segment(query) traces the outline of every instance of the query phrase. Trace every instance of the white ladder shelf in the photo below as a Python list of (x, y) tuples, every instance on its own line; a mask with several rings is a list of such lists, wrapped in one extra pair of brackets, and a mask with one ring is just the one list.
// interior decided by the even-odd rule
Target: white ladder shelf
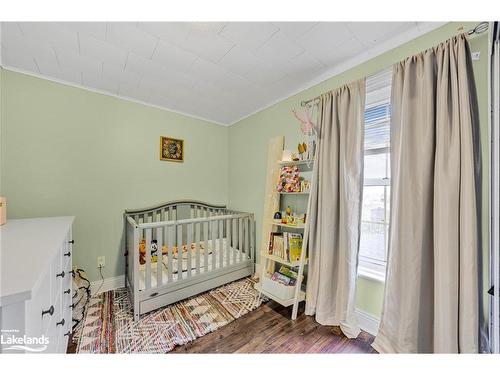
[[(297, 317), (299, 303), (305, 300), (306, 294), (302, 289), (304, 268), (307, 263), (308, 225), (293, 225), (280, 223), (273, 220), (274, 213), (280, 210), (281, 197), (291, 195), (307, 200), (306, 221), (309, 219), (309, 211), (310, 205), (308, 192), (288, 193), (278, 192), (276, 186), (279, 176), (280, 170), (282, 166), (297, 166), (301, 169), (312, 170), (312, 165), (313, 161), (302, 161), (282, 162), (281, 160), (284, 143), (284, 137), (280, 136), (269, 140), (266, 186), (262, 230), (260, 257), (260, 278), (259, 282), (255, 287), (259, 292), (271, 299), (284, 306), (293, 306), (291, 319), (295, 320)], [(286, 228), (295, 230), (303, 233), (302, 251), (299, 260), (290, 262), (268, 253), (269, 239), (272, 231), (273, 233), (278, 228)], [(262, 284), (267, 275), (268, 269), (274, 269), (275, 263), (281, 264), (290, 267), (298, 267), (297, 278), (293, 297), (288, 299), (283, 299), (275, 295), (270, 291), (263, 288)], [(311, 181), (311, 188), (312, 190), (313, 181)]]

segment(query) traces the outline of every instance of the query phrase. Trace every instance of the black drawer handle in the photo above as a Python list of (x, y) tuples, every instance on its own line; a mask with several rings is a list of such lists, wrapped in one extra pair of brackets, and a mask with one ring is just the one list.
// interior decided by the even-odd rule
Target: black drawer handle
[(68, 257), (71, 256), (71, 252), (69, 250), (68, 252), (63, 254), (63, 255)]
[(56, 323), (56, 327), (57, 326), (59, 325), (64, 326), (65, 322), (65, 321), (64, 317), (61, 321)]
[(52, 304), (49, 309), (44, 311), (43, 309), (42, 312), (42, 318), (45, 314), (49, 314), (51, 317), (54, 313), (54, 307)]
[(68, 289), (64, 291), (64, 294), (70, 294), (70, 291), (72, 290)]
[(75, 241), (73, 240), (68, 241), (69, 244), (74, 244)]
[(72, 304), (67, 307), (71, 308), (74, 308), (75, 306), (74, 302), (73, 304)]
[(68, 336), (69, 337), (71, 333), (69, 330), (68, 332), (64, 334), (64, 336)]
[(60, 277), (64, 278), (65, 277), (65, 273), (63, 270), (62, 272), (56, 275), (56, 277)]

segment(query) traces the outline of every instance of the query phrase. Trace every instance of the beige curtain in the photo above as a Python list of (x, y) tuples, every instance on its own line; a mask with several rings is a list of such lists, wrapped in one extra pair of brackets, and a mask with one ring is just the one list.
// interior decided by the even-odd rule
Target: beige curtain
[(480, 310), (478, 286), (479, 270), (479, 187), (480, 164), (477, 108), (469, 47), (465, 36), (457, 36), (433, 48), (396, 64), (393, 70), (391, 134), (391, 169), (392, 177), (389, 252), (384, 305), (379, 332), (373, 344), (376, 350), (383, 353), (477, 353), (478, 348)]
[(315, 183), (310, 197), (309, 236), (310, 261), (307, 287), (306, 314), (316, 316), (316, 321), (321, 324), (339, 326), (347, 337), (355, 338), (360, 332), (355, 315), (355, 292), (359, 239), (362, 188), (363, 184), (363, 148), (365, 92), (365, 79), (344, 86), (332, 92), (322, 95), (319, 107), (319, 119), (318, 128), (319, 140), (314, 169)]

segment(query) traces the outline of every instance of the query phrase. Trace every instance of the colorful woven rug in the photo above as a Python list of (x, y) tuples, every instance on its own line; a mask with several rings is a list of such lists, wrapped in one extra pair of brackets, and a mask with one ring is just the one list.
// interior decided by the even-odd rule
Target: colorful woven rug
[(126, 288), (105, 292), (91, 298), (78, 338), (77, 353), (165, 353), (171, 351), (175, 346), (185, 344), (220, 328), (260, 306), (265, 301), (253, 287), (253, 283), (248, 279), (243, 279), (143, 315), (137, 323), (134, 323), (129, 293)]

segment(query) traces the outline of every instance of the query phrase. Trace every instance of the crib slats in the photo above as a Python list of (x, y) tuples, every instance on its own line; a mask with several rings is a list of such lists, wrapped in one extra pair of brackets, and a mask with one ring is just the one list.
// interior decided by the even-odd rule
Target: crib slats
[(149, 229), (145, 229), (145, 247), (146, 251), (145, 254), (146, 260), (145, 258), (146, 270), (146, 277), (145, 284), (146, 290), (152, 289), (151, 288), (151, 234), (152, 230), (148, 228)]
[(179, 281), (183, 279), (183, 249), (182, 247), (183, 243), (182, 238), (182, 234), (183, 230), (182, 225), (178, 225), (177, 228), (177, 281)]
[(201, 265), (200, 264), (200, 234), (201, 224), (196, 222), (195, 227), (195, 247), (196, 267), (196, 274), (197, 276), (200, 272)]
[(204, 273), (208, 272), (208, 263), (209, 243), (209, 223), (205, 221), (204, 223), (203, 221), (203, 230), (204, 250)]
[(237, 240), (237, 236), (236, 219), (232, 218), (234, 219), (231, 219), (232, 223), (233, 242), (232, 255), (232, 263), (235, 264), (236, 262), (236, 254), (238, 245)]
[(175, 227), (173, 225), (168, 227), (167, 245), (168, 249), (168, 268), (167, 273), (168, 281), (170, 284), (173, 280), (173, 248), (174, 244), (173, 240), (174, 236), (174, 229)]
[[(194, 204), (186, 207), (189, 211), (192, 221), (179, 218), (177, 214), (177, 206), (164, 207), (146, 212), (134, 214), (135, 222), (146, 224), (139, 227), (139, 239), (145, 241), (145, 264), (142, 268), (145, 291), (164, 286), (168, 283), (189, 279), (201, 274), (217, 270), (255, 258), (255, 224), (252, 216)], [(157, 253), (156, 265), (152, 261), (151, 244), (156, 240)], [(156, 225), (159, 221), (163, 222), (167, 221), (176, 223)], [(164, 258), (162, 250), (164, 246), (168, 249)], [(185, 256), (183, 250), (184, 244), (187, 248)], [(174, 254), (174, 247), (177, 247), (177, 255)]]
[(254, 239), (255, 233), (255, 227), (254, 229), (255, 224), (253, 218), (254, 217), (250, 217), (250, 234), (249, 232), (250, 240), (250, 257), (253, 261), (254, 257), (255, 245), (255, 237)]
[(238, 256), (238, 263), (241, 262), (242, 258), (243, 246), (243, 231), (242, 218), (239, 218), (238, 223), (238, 228), (239, 232), (238, 237), (239, 244), (238, 247), (239, 251)]
[(223, 268), (224, 267), (223, 263), (224, 253), (223, 241), (224, 233), (224, 220), (218, 220), (219, 228), (218, 232), (219, 252), (219, 268)]
[(244, 240), (245, 258), (243, 259), (247, 260), (249, 257), (249, 222), (248, 218), (245, 218), (244, 221)]
[(160, 227), (156, 228), (156, 237), (158, 249), (157, 252), (157, 282), (156, 287), (158, 287), (162, 286), (163, 282), (162, 278), (162, 274), (163, 268), (162, 270), (163, 257), (162, 253), (163, 239), (163, 227)]
[(226, 264), (227, 266), (231, 264), (230, 253), (231, 255), (231, 231), (232, 233), (231, 219), (227, 219), (226, 222)]
[(193, 225), (192, 223), (187, 225), (187, 274), (187, 278), (191, 278), (192, 272), (191, 270), (192, 266), (192, 256), (191, 245), (193, 241)]
[(211, 221), (212, 231), (211, 235), (212, 253), (212, 265), (211, 269), (214, 270), (216, 267), (216, 244), (217, 232), (216, 234), (217, 228), (217, 222), (214, 220)]

